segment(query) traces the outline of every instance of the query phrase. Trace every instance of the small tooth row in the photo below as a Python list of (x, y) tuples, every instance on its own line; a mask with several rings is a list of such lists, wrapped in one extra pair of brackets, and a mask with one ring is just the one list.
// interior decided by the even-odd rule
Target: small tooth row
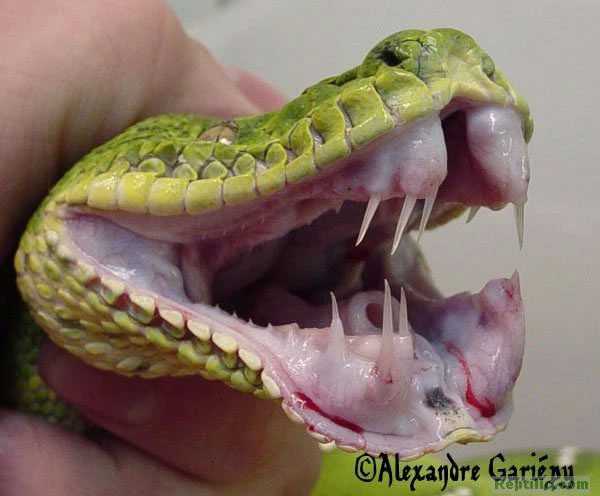
[[(458, 442), (464, 444), (469, 442), (488, 441), (494, 438), (494, 435), (482, 437), (476, 430), (469, 428), (455, 429), (445, 436), (441, 445), (437, 446), (434, 451), (439, 451), (451, 444)], [(318, 442), (319, 448), (325, 452), (329, 452), (337, 448), (348, 453), (355, 453), (362, 450), (360, 448), (333, 440), (321, 433), (315, 431), (313, 427), (307, 425), (306, 430), (309, 435)], [(283, 402), (281, 403), (282, 408), (290, 420), (299, 424), (303, 424), (304, 422), (299, 414), (292, 410), (290, 406)], [(424, 453), (416, 453), (409, 456), (403, 456), (401, 461), (406, 462), (412, 461), (421, 457)]]
[[(320, 449), (325, 452), (333, 451), (336, 447), (348, 453), (355, 453), (359, 451), (359, 449), (353, 446), (336, 442), (325, 435), (314, 430), (314, 427), (306, 426), (306, 431), (311, 437), (317, 441)], [(283, 400), (281, 403), (281, 408), (289, 419), (294, 423), (301, 425), (305, 424), (301, 416), (295, 411)]]
[[(404, 200), (403, 206), (398, 219), (392, 245), (391, 256), (395, 253), (399, 245), (413, 211), (416, 204), (417, 198), (408, 194)], [(372, 195), (367, 204), (355, 245), (358, 246), (364, 239), (381, 200), (380, 195)], [(438, 190), (438, 186), (425, 198), (417, 238), (417, 242), (420, 240), (430, 218)], [(514, 204), (514, 215), (519, 249), (523, 249), (524, 229), (524, 217), (525, 203)], [(480, 206), (474, 206), (469, 208), (466, 220), (468, 224), (473, 220), (480, 209)]]
[[(379, 373), (382, 377), (386, 377), (391, 373), (392, 358), (393, 338), (395, 333), (392, 312), (392, 305), (391, 290), (387, 279), (384, 279), (384, 297), (382, 321), (381, 347), (375, 363)], [(346, 339), (342, 321), (340, 317), (335, 295), (332, 291), (331, 295), (332, 315), (328, 333), (329, 333), (326, 353), (329, 361), (337, 360), (341, 362), (346, 350)], [(397, 326), (397, 335), (402, 338), (412, 336), (408, 318), (406, 298), (404, 288), (401, 288), (400, 297), (400, 309), (399, 318)], [(412, 341), (409, 341), (411, 348), (409, 355), (413, 356), (412, 347)]]
[(324, 452), (329, 452), (335, 449), (336, 447), (341, 450), (348, 453), (355, 453), (359, 451), (359, 449), (353, 446), (340, 443), (331, 440), (327, 437), (321, 434), (308, 430), (309, 435), (315, 439), (318, 443), (319, 448)]
[(304, 424), (304, 421), (300, 415), (295, 411), (284, 401), (281, 402), (281, 407), (284, 412), (289, 419), (293, 422), (300, 425)]
[(517, 233), (517, 239), (520, 250), (523, 248), (524, 230), (524, 216), (525, 202), (520, 204), (514, 204), (514, 215)]
[[(515, 224), (516, 228), (517, 238), (517, 242), (520, 250), (523, 248), (524, 235), (525, 209), (525, 203), (521, 203), (519, 204), (513, 204)], [(466, 219), (466, 223), (471, 223), (480, 209), (480, 206), (473, 206), (469, 208), (468, 213)]]
[[(403, 204), (397, 223), (392, 245), (391, 256), (395, 253), (400, 243), (412, 214), (417, 201), (416, 197), (412, 195), (406, 195)], [(356, 246), (360, 244), (364, 238), (367, 232), (371, 222), (381, 201), (380, 195), (372, 195), (369, 199), (361, 225), (357, 239)], [(425, 198), (417, 239), (420, 240), (429, 220), (437, 195), (438, 187), (435, 187), (429, 195)]]
[(146, 293), (135, 291), (128, 293), (125, 284), (116, 278), (98, 275), (90, 264), (76, 261), (71, 251), (59, 242), (58, 233), (50, 230), (42, 236), (29, 233), (24, 236), (15, 258), (19, 287), (29, 301), (34, 301), (38, 311), (34, 317), (54, 336), (55, 340), (98, 367), (149, 376), (200, 373), (204, 376), (223, 380), (233, 387), (266, 398), (281, 398), (281, 393), (274, 379), (263, 370), (263, 363), (258, 355), (240, 345), (234, 337), (219, 331), (213, 332), (206, 323), (187, 318), (178, 310), (157, 305), (157, 300)]

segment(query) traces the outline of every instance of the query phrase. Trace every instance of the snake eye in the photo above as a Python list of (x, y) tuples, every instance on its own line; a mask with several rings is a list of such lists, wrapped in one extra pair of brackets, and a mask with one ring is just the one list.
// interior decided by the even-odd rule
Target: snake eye
[(387, 66), (396, 66), (400, 64), (401, 60), (393, 51), (389, 49), (386, 49), (381, 52), (380, 56), (380, 60), (384, 62)]

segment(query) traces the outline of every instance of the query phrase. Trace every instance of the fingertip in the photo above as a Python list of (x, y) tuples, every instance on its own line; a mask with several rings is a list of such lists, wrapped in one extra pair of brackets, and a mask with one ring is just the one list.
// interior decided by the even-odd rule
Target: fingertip
[[(182, 33), (185, 38), (185, 42), (181, 42), (178, 48), (179, 56), (176, 61), (170, 61), (171, 68), (169, 72), (162, 72), (157, 87), (151, 94), (144, 111), (144, 115), (167, 112), (194, 112), (203, 115), (230, 118), (242, 115), (253, 115), (261, 112), (260, 108), (241, 90), (221, 65), (204, 45)], [(161, 91), (167, 84), (170, 88), (168, 92)], [(178, 73), (175, 78), (172, 73)], [(167, 80), (166, 84), (160, 80)]]

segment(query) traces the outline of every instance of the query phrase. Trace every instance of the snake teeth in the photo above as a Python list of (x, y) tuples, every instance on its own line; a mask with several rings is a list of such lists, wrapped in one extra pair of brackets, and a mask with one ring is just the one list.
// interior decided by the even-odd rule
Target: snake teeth
[(281, 407), (288, 418), (293, 422), (297, 424), (304, 424), (304, 422), (303, 418), (284, 401), (281, 403)]
[(352, 453), (350, 454), (356, 453), (360, 450), (355, 446), (338, 443), (336, 443), (337, 448), (347, 453)]
[(379, 354), (377, 358), (376, 365), (379, 374), (385, 378), (389, 378), (390, 374), (392, 356), (393, 336), (393, 319), (392, 312), (391, 293), (388, 281), (384, 279), (384, 297), (383, 312), (382, 335)]
[(432, 211), (437, 195), (438, 189), (438, 185), (426, 196), (425, 200), (420, 223), (417, 241), (419, 241), (426, 227)]
[[(400, 242), (407, 225), (416, 202), (416, 197), (411, 195), (407, 195), (400, 215), (398, 221), (393, 243), (392, 255), (394, 254)], [(363, 240), (373, 219), (378, 207), (382, 200), (380, 195), (371, 195), (367, 204), (355, 246), (358, 246)], [(438, 192), (439, 186), (436, 186), (425, 198), (417, 239), (419, 241), (426, 227), (432, 212)]]
[(525, 203), (514, 204), (514, 213), (516, 226), (519, 249), (523, 249), (524, 227), (524, 215)]
[(312, 428), (307, 428), (307, 433), (313, 438), (320, 444), (325, 444), (331, 442), (331, 439), (324, 435), (311, 429)]
[[(384, 279), (384, 297), (382, 327), (381, 347), (375, 365), (378, 375), (385, 381), (398, 382), (398, 378), (393, 378), (391, 372), (392, 367), (394, 339), (393, 322), (392, 303), (390, 287), (388, 281)], [(403, 288), (401, 288), (401, 297), (398, 324), (398, 336), (403, 342), (403, 354), (409, 359), (405, 361), (405, 367), (414, 353), (412, 341), (412, 336), (409, 325), (407, 313), (406, 296)], [(399, 379), (404, 382), (404, 387), (406, 387), (406, 376)]]
[(331, 441), (329, 442), (319, 443), (319, 448), (324, 452), (330, 452), (336, 449), (336, 445), (335, 441)]
[[(517, 236), (517, 240), (519, 249), (523, 249), (524, 235), (524, 218), (525, 202), (513, 204), (514, 216), (516, 228)], [(480, 206), (473, 206), (469, 209), (466, 220), (466, 223), (470, 223), (474, 218), (480, 209)]]
[(384, 282), (383, 305), (383, 324), (381, 330), (381, 347), (379, 350), (379, 356), (377, 357), (376, 366), (380, 374), (384, 377), (389, 377), (390, 373), (392, 357), (392, 341), (394, 337), (392, 310), (392, 298), (389, 285), (386, 278)]
[(364, 238), (379, 205), (381, 201), (381, 195), (371, 195), (369, 199), (361, 225), (355, 246), (357, 246), (361, 243)]
[(332, 291), (330, 294), (331, 298), (332, 313), (331, 322), (329, 330), (329, 339), (327, 349), (327, 354), (331, 356), (335, 359), (342, 360), (345, 350), (345, 336), (343, 323), (340, 317), (335, 295)]
[(407, 225), (410, 217), (412, 213), (417, 200), (415, 196), (407, 195), (405, 198), (404, 202), (397, 224), (392, 245), (391, 256), (395, 253), (400, 243), (402, 236)]
[(406, 297), (405, 293), (404, 288), (401, 288), (400, 313), (399, 317), (398, 334), (401, 338), (411, 338), (411, 351), (412, 349), (412, 334), (410, 330), (408, 318)]
[(478, 206), (471, 206), (467, 214), (466, 223), (470, 223), (473, 220), (480, 209), (482, 207)]

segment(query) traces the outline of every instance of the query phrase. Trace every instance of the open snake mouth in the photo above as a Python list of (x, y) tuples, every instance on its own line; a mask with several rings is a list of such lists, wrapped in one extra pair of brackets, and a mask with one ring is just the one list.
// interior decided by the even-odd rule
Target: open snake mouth
[[(328, 168), (317, 177), (288, 186), (281, 192), (205, 215), (163, 217), (62, 206), (70, 252), (93, 268), (97, 277), (88, 282), (110, 296), (105, 299), (145, 324), (146, 339), (185, 360), (189, 367), (177, 373), (198, 373), (223, 379), (240, 389), (278, 397), (290, 418), (305, 424), (309, 432), (322, 443), (334, 443), (349, 450), (396, 452), (408, 460), (456, 441), (487, 440), (504, 427), (510, 415), (510, 393), (521, 367), (525, 329), (518, 278), (490, 280), (479, 294), (462, 293), (446, 298), (436, 288), (410, 231), (420, 232), (460, 214), (466, 207), (498, 209), (513, 202), (522, 234), (522, 215), (530, 175), (520, 113), (509, 107), (452, 101), (441, 114), (430, 114), (390, 132)], [(169, 373), (170, 361), (158, 362), (142, 352), (132, 358), (130, 349), (118, 356), (120, 336), (105, 341), (118, 352), (117, 369), (150, 377)], [(89, 342), (87, 352), (98, 355), (103, 351)], [(158, 326), (171, 332), (154, 333)]]

